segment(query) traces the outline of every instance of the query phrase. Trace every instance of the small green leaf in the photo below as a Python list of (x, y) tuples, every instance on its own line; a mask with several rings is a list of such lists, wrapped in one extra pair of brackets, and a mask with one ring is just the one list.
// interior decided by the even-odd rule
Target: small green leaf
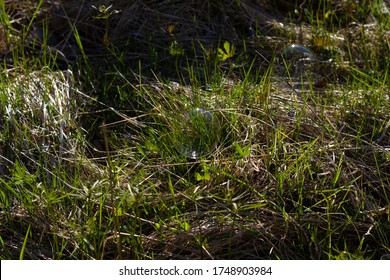
[(229, 54), (231, 50), (230, 51), (231, 47), (231, 46), (229, 42), (225, 42), (224, 44), (224, 48), (227, 54)]
[(209, 172), (205, 172), (204, 175), (201, 175), (201, 174), (197, 172), (196, 174), (195, 172), (196, 180), (199, 181), (208, 181), (212, 178), (211, 177)]
[(188, 222), (183, 222), (181, 225), (183, 230), (188, 231), (190, 228), (190, 226)]
[(244, 149), (242, 149), (240, 145), (237, 142), (235, 145), (236, 150), (241, 157), (246, 157), (250, 155), (250, 153), (251, 145), (249, 144), (244, 147)]
[(225, 61), (225, 60), (233, 57), (235, 53), (235, 46), (226, 41), (223, 46), (223, 50), (222, 48), (218, 48), (218, 57), (221, 61)]

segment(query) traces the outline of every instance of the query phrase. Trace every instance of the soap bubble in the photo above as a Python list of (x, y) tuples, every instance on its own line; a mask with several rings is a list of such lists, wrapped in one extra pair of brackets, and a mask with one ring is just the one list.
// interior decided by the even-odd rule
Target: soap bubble
[(210, 155), (216, 147), (220, 137), (220, 127), (217, 118), (209, 111), (200, 108), (196, 108), (187, 113), (184, 114), (180, 120), (178, 120), (174, 128), (174, 145), (179, 153), (189, 158), (195, 159)]
[(300, 81), (304, 80), (309, 79), (313, 76), (314, 72), (315, 61), (316, 61), (315, 57), (311, 51), (305, 47), (298, 45), (293, 44), (283, 49), (281, 53), (276, 56), (274, 64), (274, 68), (278, 76), (282, 77), (291, 81)]

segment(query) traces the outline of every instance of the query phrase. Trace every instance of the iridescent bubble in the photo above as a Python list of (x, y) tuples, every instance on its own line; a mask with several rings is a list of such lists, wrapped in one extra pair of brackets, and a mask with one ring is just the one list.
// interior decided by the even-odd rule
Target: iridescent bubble
[(177, 122), (174, 128), (174, 145), (179, 153), (189, 158), (195, 159), (210, 155), (215, 149), (218, 143), (220, 136), (220, 126), (216, 117), (209, 111), (200, 108), (196, 108), (185, 114)]
[(314, 72), (315, 61), (316, 61), (315, 57), (311, 51), (305, 47), (298, 45), (293, 44), (283, 49), (281, 53), (276, 56), (274, 66), (275, 71), (277, 75), (286, 78), (290, 80), (298, 80), (307, 79), (311, 77)]

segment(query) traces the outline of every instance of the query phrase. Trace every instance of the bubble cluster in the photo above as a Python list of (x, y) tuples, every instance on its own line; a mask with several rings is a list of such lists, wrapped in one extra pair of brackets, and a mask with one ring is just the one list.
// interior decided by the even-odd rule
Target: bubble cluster
[(200, 158), (211, 154), (215, 149), (218, 143), (220, 136), (220, 126), (216, 117), (209, 111), (200, 108), (196, 108), (181, 116), (174, 128), (174, 146), (179, 153), (189, 158), (194, 159)]

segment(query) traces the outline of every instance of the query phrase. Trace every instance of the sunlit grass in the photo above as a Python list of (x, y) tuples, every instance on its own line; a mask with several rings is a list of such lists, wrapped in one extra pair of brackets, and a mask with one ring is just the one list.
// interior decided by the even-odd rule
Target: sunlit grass
[[(333, 35), (343, 29), (347, 19), (331, 13), (332, 1), (319, 1), (318, 9), (311, 11), (298, 10), (317, 32), (312, 32), (312, 38), (291, 42), (298, 34), (277, 38), (281, 42), (263, 54), (248, 47), (252, 41), (219, 41), (213, 49), (194, 39), (189, 50), (175, 37), (163, 56), (151, 39), (148, 59), (129, 63), (126, 51), (110, 46), (108, 30), (103, 32), (107, 58), (93, 57), (84, 45), (83, 33), (68, 18), (80, 56), (71, 70), (58, 71), (53, 56), (48, 60), (37, 58), (32, 65), (20, 42), (15, 42), (13, 65), (1, 78), (0, 91), (0, 210), (1, 259), (200, 259), (378, 259), (389, 254), (390, 189), (389, 112), (389, 66), (386, 62), (386, 42), (372, 40), (384, 33), (389, 22), (378, 14), (376, 26), (361, 26), (354, 38), (343, 34), (343, 43)], [(326, 76), (325, 85), (303, 80), (300, 86), (291, 88), (286, 80), (276, 77), (272, 56), (289, 43), (307, 44), (317, 55), (320, 74)], [(218, 122), (218, 144), (202, 157), (188, 158), (178, 148), (177, 139), (182, 139), (184, 119), (195, 108), (207, 109)], [(2, 14), (2, 22), (11, 28), (9, 19)], [(14, 37), (16, 30), (9, 28), (7, 38)], [(166, 74), (155, 72), (165, 65)], [(35, 11), (26, 31), (32, 27)]]

